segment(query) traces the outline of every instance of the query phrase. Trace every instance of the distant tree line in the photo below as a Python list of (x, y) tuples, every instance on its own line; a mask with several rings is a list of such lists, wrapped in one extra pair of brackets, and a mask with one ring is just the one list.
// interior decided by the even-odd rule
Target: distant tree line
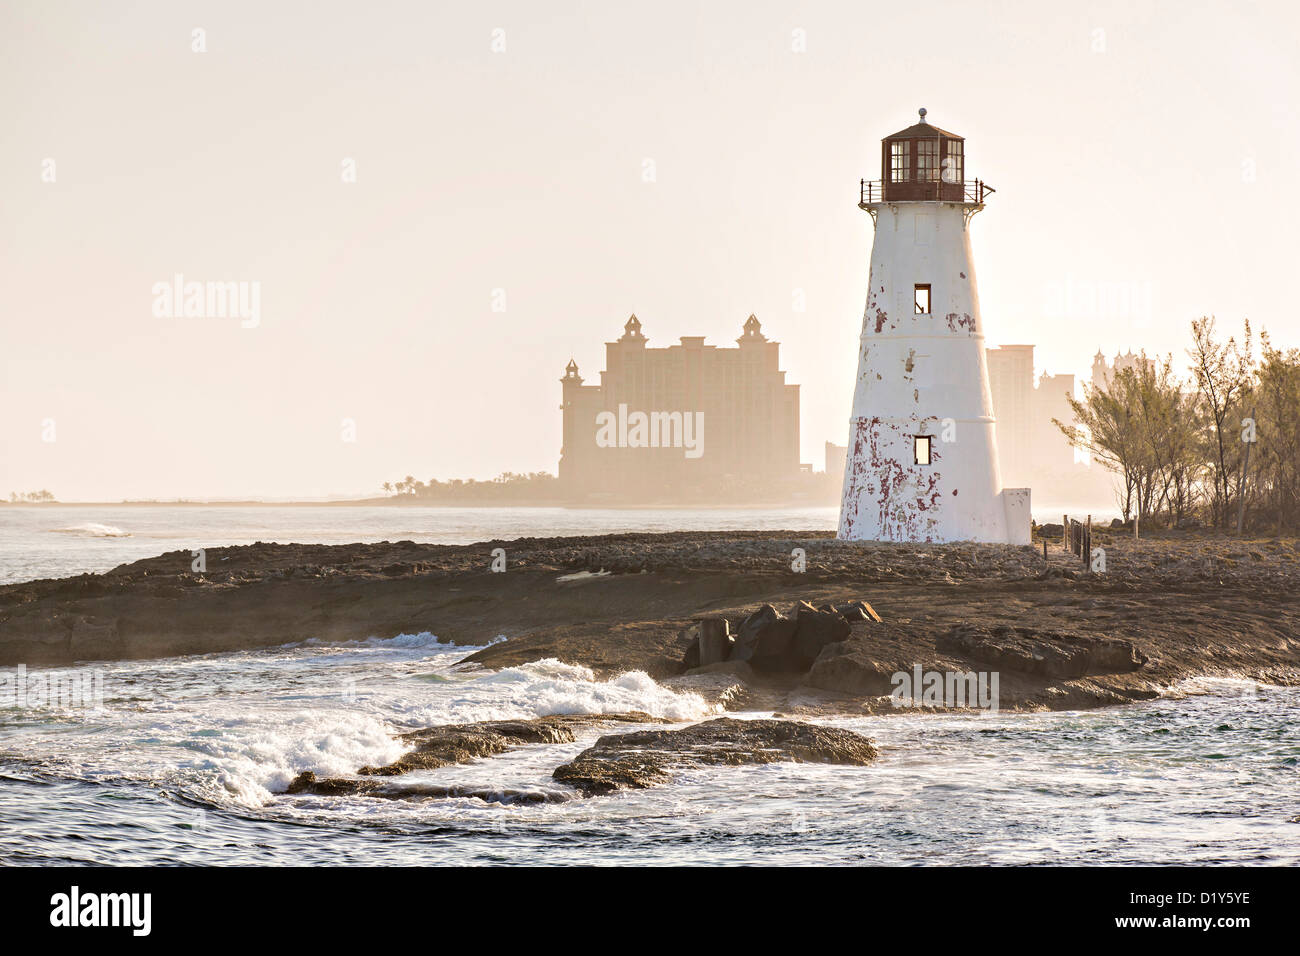
[(1173, 372), (1171, 357), (1148, 359), (1144, 352), (1135, 367), (1117, 369), (1108, 383), (1085, 386), (1082, 400), (1070, 399), (1074, 422), (1067, 424), (1053, 420), (1076, 448), (1083, 449), (1117, 476), (1117, 500), (1126, 522), (1135, 514), (1141, 523), (1174, 526), (1202, 523), (1217, 528), (1235, 528), (1241, 513), (1246, 527), (1257, 530), (1294, 531), (1300, 528), (1300, 349), (1274, 349), (1266, 333), (1260, 335), (1260, 355), (1256, 357), (1250, 323), (1246, 321), (1242, 338), (1219, 339), (1214, 317), (1200, 317), (1191, 324), (1190, 377), (1182, 380)]
[(384, 482), (382, 487), (385, 492), (398, 497), (406, 496), (413, 500), (433, 502), (491, 502), (516, 501), (534, 503), (560, 500), (557, 476), (546, 472), (522, 473), (505, 472), (491, 480), (460, 479), (420, 481), (409, 475), (397, 482)]
[(52, 502), (56, 500), (54, 496), (50, 491), (42, 489), (43, 490), (23, 493), (11, 492), (9, 498), (10, 503), (31, 502)]

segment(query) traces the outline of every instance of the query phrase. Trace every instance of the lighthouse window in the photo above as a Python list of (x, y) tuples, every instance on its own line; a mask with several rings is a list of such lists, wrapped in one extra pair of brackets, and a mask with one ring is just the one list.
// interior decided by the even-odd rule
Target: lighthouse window
[(909, 141), (896, 141), (890, 143), (890, 176), (891, 182), (899, 183), (908, 181), (910, 169), (910, 158), (908, 150)]
[(916, 143), (917, 147), (917, 180), (933, 182), (938, 181), (939, 175), (939, 142), (935, 140), (921, 140)]
[(914, 288), (914, 306), (916, 314), (930, 314), (931, 310), (931, 288), (930, 284), (917, 284)]
[(947, 146), (947, 155), (944, 161), (944, 168), (943, 175), (944, 181), (955, 183), (964, 181), (964, 144), (960, 141), (948, 141)]
[(932, 436), (914, 436), (914, 456), (915, 464), (922, 465), (927, 465), (931, 464), (931, 450)]

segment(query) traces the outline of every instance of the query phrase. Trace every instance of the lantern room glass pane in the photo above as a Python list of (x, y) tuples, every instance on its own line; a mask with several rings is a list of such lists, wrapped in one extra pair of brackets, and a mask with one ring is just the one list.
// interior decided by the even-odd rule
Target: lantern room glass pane
[(908, 141), (896, 141), (890, 143), (890, 181), (894, 183), (907, 182), (910, 178), (910, 157), (908, 146), (910, 145)]
[(922, 140), (917, 142), (917, 177), (919, 181), (928, 182), (937, 182), (939, 178), (939, 142), (935, 140)]
[(964, 181), (964, 143), (955, 140), (947, 142), (947, 155), (944, 162), (943, 178), (945, 182), (959, 183)]

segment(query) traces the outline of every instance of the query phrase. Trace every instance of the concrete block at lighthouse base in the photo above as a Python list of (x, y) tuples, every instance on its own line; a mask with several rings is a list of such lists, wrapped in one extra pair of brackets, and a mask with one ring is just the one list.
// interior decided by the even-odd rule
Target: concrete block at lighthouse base
[(1015, 545), (1027, 545), (1031, 543), (1031, 488), (1004, 488), (1001, 492), (1005, 515), (1005, 524), (1007, 536), (1007, 543)]

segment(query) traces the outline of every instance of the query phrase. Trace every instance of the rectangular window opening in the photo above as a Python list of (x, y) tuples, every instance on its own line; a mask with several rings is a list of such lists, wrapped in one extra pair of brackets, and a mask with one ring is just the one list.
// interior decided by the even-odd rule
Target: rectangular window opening
[(890, 182), (899, 183), (910, 181), (910, 156), (908, 148), (910, 144), (908, 141), (896, 141), (890, 143)]
[(964, 144), (960, 141), (948, 141), (947, 146), (947, 156), (944, 162), (944, 181), (950, 183), (961, 183), (964, 179)]
[(930, 314), (931, 310), (931, 284), (916, 284), (914, 288), (914, 305), (916, 314)]
[(940, 144), (938, 140), (927, 140), (917, 141), (917, 180), (924, 182), (937, 182), (939, 178), (940, 166), (939, 162), (940, 154)]
[(931, 464), (931, 450), (932, 436), (914, 436), (914, 456), (915, 464), (922, 465), (927, 465)]

